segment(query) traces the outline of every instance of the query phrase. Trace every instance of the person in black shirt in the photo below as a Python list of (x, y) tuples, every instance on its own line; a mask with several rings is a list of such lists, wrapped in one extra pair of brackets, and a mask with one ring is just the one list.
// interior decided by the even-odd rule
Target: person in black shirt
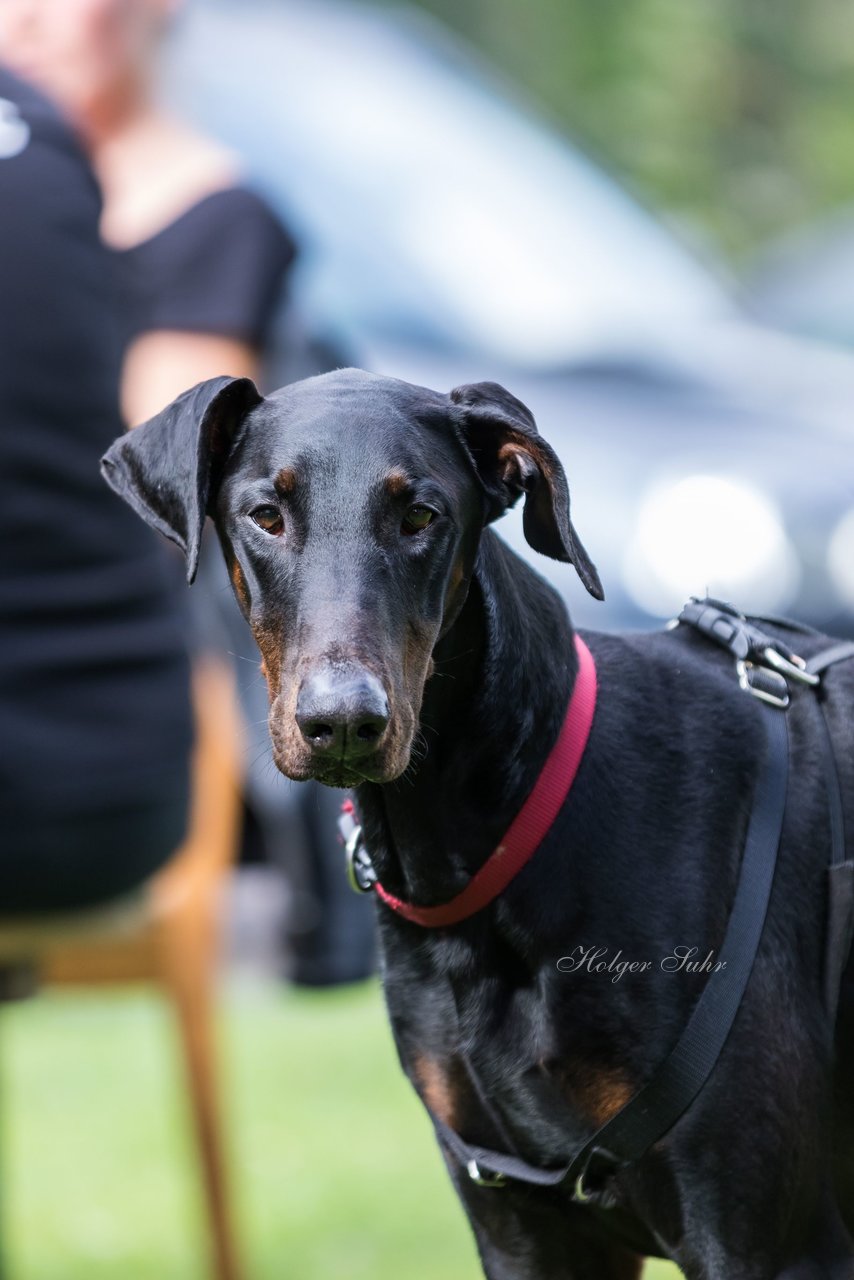
[[(186, 388), (217, 374), (252, 377), (262, 385), (273, 351), (274, 325), (296, 250), (278, 215), (246, 179), (241, 158), (161, 105), (154, 75), (156, 54), (177, 5), (168, 0), (64, 0), (61, 6), (10, 0), (0, 6), (0, 57), (37, 77), (40, 87), (54, 97), (84, 140), (105, 197), (100, 228), (120, 267), (127, 324), (121, 402), (129, 426), (145, 421)], [(234, 601), (218, 549), (212, 556), (203, 550), (201, 570), (191, 603), (195, 645), (223, 658), (233, 654), (244, 723), (244, 793), (270, 860), (282, 866), (289, 890), (286, 950), (290, 976), (299, 982), (328, 982), (365, 975), (373, 967), (373, 914), (370, 904), (351, 896), (343, 877), (336, 831), (337, 801), (315, 783), (296, 789), (272, 768), (266, 724), (266, 694), (259, 676), (257, 647)]]
[(119, 303), (109, 256), (99, 238), (100, 196), (85, 157), (69, 128), (41, 95), (0, 67), (0, 626), (0, 915), (62, 910), (101, 902), (125, 892), (155, 871), (177, 849), (186, 828), (189, 755), (192, 735), (188, 664), (171, 557), (101, 482), (97, 459), (122, 428), (118, 400), (122, 355)]

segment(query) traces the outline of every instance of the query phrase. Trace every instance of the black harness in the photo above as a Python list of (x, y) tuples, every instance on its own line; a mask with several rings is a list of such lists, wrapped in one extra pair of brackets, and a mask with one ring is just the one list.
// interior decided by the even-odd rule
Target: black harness
[[(613, 1176), (636, 1161), (669, 1132), (699, 1094), (712, 1073), (732, 1027), (750, 976), (763, 933), (783, 827), (789, 764), (787, 710), (791, 702), (790, 684), (808, 690), (823, 756), (831, 838), (824, 982), (824, 998), (830, 1025), (834, 1025), (841, 981), (854, 933), (854, 862), (846, 859), (843, 806), (836, 761), (826, 714), (822, 675), (831, 665), (854, 657), (854, 642), (840, 642), (805, 661), (783, 643), (762, 630), (763, 623), (804, 635), (818, 634), (777, 619), (749, 619), (720, 601), (692, 599), (673, 625), (688, 625), (733, 654), (740, 686), (759, 701), (765, 734), (765, 752), (759, 768), (735, 898), (719, 957), (726, 962), (726, 981), (708, 981), (677, 1044), (638, 1093), (591, 1136), (579, 1139), (568, 1161), (562, 1167), (543, 1169), (512, 1155), (471, 1144), (430, 1112), (438, 1137), (479, 1186), (498, 1188), (515, 1181), (534, 1186), (571, 1189), (572, 1199), (601, 1215), (609, 1230), (641, 1253), (665, 1256), (645, 1227), (618, 1203)], [(471, 1082), (500, 1136), (506, 1135), (499, 1115), (481, 1088), (469, 1063), (464, 1060)], [(554, 1104), (569, 1112), (567, 1104), (554, 1088)]]

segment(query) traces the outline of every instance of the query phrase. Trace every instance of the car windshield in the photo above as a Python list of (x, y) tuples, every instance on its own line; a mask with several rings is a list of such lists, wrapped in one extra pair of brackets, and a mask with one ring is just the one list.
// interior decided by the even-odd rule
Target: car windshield
[(641, 333), (725, 315), (731, 307), (720, 284), (660, 225), (587, 158), (504, 95), (423, 20), (356, 5), (247, 3), (198, 8), (177, 40), (171, 79), (174, 93), (243, 152), (307, 245), (302, 279), (313, 309), (357, 330), (472, 348), (525, 364), (569, 364), (621, 347)]

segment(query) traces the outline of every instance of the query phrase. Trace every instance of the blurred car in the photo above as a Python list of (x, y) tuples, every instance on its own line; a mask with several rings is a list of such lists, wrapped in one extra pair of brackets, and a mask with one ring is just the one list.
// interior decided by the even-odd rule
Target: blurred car
[(314, 0), (210, 0), (192, 9), (176, 34), (165, 83), (183, 109), (244, 153), (250, 168), (304, 246), (292, 296), (300, 328), (284, 331), (290, 359), (277, 381), (348, 362), (441, 389), (484, 378), (501, 382), (528, 404), (568, 469), (576, 527), (602, 573), (607, 604), (589, 601), (571, 571), (528, 552), (515, 511), (498, 526), (561, 589), (578, 624), (608, 628), (657, 625), (693, 593), (715, 592), (751, 612), (789, 611), (831, 630), (854, 633), (854, 452), (850, 420), (854, 367), (846, 356), (760, 328), (739, 309), (720, 280), (598, 166), (533, 115), (508, 87), (438, 26), (416, 10)]
[(764, 248), (755, 257), (746, 275), (744, 294), (746, 303), (756, 318), (795, 333), (837, 344), (848, 349), (854, 348), (854, 208), (848, 207), (787, 234)]

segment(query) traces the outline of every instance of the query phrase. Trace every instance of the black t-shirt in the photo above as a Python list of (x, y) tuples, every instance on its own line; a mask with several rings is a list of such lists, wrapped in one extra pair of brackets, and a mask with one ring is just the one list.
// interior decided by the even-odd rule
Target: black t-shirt
[(192, 331), (234, 338), (262, 351), (267, 346), (274, 313), (282, 294), (283, 281), (295, 255), (294, 242), (264, 199), (244, 186), (232, 186), (206, 196), (149, 239), (117, 254), (125, 287), (131, 334), (155, 330)]
[(4, 814), (79, 812), (179, 791), (184, 786), (191, 731), (187, 662), (176, 586), (179, 575), (167, 549), (101, 480), (98, 459), (123, 428), (117, 403), (124, 327), (111, 258), (99, 239), (100, 195), (85, 158), (66, 124), (40, 95), (0, 68), (0, 825)]

